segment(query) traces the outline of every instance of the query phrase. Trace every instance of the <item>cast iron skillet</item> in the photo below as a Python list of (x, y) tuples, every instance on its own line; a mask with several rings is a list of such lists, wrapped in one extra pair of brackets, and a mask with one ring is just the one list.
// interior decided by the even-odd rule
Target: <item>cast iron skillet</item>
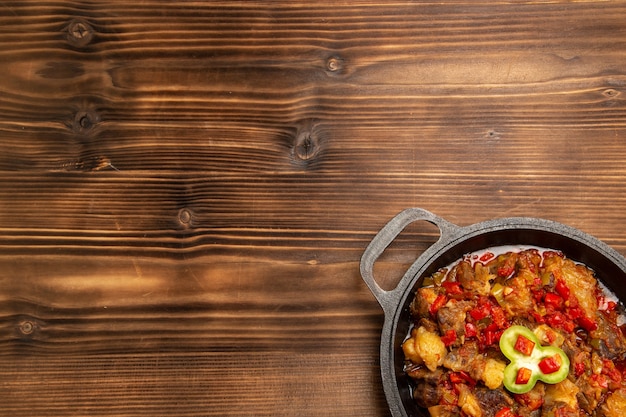
[[(626, 300), (626, 258), (601, 241), (576, 229), (556, 222), (534, 218), (506, 218), (487, 221), (465, 227), (459, 227), (423, 209), (411, 208), (400, 213), (384, 226), (371, 242), (362, 256), (360, 267), (362, 277), (383, 309), (385, 318), (382, 330), (380, 360), (383, 387), (391, 413), (395, 417), (429, 416), (427, 410), (417, 407), (411, 397), (408, 378), (404, 375), (403, 368), (404, 359), (401, 346), (410, 325), (409, 306), (416, 289), (420, 287), (423, 278), (459, 259), (465, 254), (499, 245), (532, 245), (562, 251), (566, 257), (584, 264), (594, 270), (598, 279), (603, 283), (621, 300)], [(423, 252), (407, 271), (393, 290), (385, 291), (377, 283), (373, 275), (373, 265), (388, 245), (410, 224), (416, 221), (425, 221), (433, 224), (439, 228), (440, 234), (439, 240)]]

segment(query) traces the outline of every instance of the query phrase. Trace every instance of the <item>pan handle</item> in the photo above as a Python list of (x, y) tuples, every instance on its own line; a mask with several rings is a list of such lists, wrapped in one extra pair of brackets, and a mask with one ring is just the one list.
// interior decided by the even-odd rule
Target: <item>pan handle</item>
[(360, 266), (360, 271), (363, 279), (385, 312), (392, 311), (391, 309), (395, 308), (404, 289), (403, 283), (412, 277), (408, 270), (394, 289), (388, 291), (381, 288), (376, 281), (373, 274), (373, 270), (374, 264), (384, 251), (403, 230), (410, 224), (417, 221), (426, 221), (433, 224), (439, 228), (440, 236), (438, 240), (434, 245), (445, 239), (449, 239), (459, 227), (441, 218), (426, 210), (419, 208), (409, 208), (399, 213), (384, 226), (372, 240), (362, 255)]

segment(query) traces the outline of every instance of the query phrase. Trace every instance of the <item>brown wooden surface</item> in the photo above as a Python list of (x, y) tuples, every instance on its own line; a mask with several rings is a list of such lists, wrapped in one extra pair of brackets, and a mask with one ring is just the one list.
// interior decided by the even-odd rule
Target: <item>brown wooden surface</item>
[[(390, 218), (405, 207), (423, 207), (461, 226), (504, 215), (543, 217), (569, 224), (598, 237), (626, 255), (626, 1), (483, 2), (469, 0), (444, 2), (295, 2), (17, 1), (0, 4), (0, 416), (388, 416), (377, 364), (383, 313), (359, 277), (358, 260), (369, 241)], [(376, 266), (380, 282), (388, 286), (438, 236), (435, 228), (417, 223), (402, 234)]]

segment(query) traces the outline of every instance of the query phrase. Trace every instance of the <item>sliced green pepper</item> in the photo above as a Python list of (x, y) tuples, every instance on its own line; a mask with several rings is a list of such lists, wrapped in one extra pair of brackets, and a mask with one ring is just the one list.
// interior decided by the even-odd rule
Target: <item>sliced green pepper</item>
[(500, 306), (504, 306), (505, 305), (504, 294), (504, 289), (505, 287), (501, 284), (496, 282), (492, 287), (490, 293), (496, 300)]
[(538, 380), (551, 384), (555, 384), (564, 380), (568, 376), (570, 363), (568, 356), (560, 349), (554, 346), (542, 346), (534, 333), (526, 327), (515, 325), (505, 330), (500, 338), (499, 345), (503, 354), (511, 361), (504, 370), (503, 384), (511, 393), (522, 394), (531, 390)]

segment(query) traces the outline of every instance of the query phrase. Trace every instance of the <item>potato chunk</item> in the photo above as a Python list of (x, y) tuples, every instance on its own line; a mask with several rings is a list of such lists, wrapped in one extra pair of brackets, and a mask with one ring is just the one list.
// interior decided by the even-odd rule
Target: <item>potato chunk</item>
[(579, 389), (574, 383), (567, 379), (566, 379), (561, 382), (556, 384), (548, 384), (546, 389), (545, 402), (547, 405), (557, 403), (557, 402), (566, 404), (573, 409), (577, 409), (578, 405), (577, 396)]
[(626, 388), (622, 388), (612, 393), (601, 407), (600, 411), (600, 415), (607, 417), (622, 417), (626, 415)]
[(406, 357), (416, 364), (424, 364), (429, 370), (434, 371), (437, 367), (442, 365), (447, 353), (445, 345), (438, 334), (428, 331), (422, 326), (413, 330), (411, 337), (403, 343), (402, 348)]
[(495, 389), (499, 387), (503, 382), (504, 370), (506, 366), (504, 362), (494, 359), (490, 358), (486, 360), (484, 371), (481, 377), (487, 387), (491, 389)]
[(467, 416), (474, 417), (482, 417), (483, 413), (482, 409), (476, 397), (466, 385), (461, 384), (458, 386), (459, 392), (459, 396), (458, 403), (462, 410)]

